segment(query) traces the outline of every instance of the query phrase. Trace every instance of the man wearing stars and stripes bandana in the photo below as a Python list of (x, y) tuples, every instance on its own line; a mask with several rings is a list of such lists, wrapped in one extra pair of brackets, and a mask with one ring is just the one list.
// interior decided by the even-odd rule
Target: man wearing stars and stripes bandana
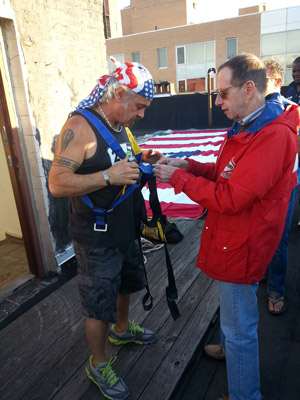
[[(95, 208), (108, 210), (125, 186), (136, 184), (139, 174), (137, 162), (127, 162), (135, 159), (132, 148), (124, 127), (132, 127), (135, 122), (144, 117), (145, 109), (149, 107), (154, 94), (154, 84), (151, 74), (143, 65), (136, 63), (118, 64), (115, 71), (99, 78), (96, 86), (88, 97), (82, 100), (63, 126), (59, 136), (53, 161), (49, 176), (49, 189), (55, 197), (69, 197), (69, 229), (77, 261), (79, 289), (83, 312), (86, 318), (86, 337), (92, 353), (89, 359), (86, 371), (87, 375), (98, 387), (103, 395), (110, 399), (125, 399), (129, 394), (129, 390), (123, 380), (117, 376), (111, 365), (115, 358), (108, 358), (104, 350), (109, 323), (113, 323), (109, 331), (109, 342), (117, 345), (130, 342), (141, 344), (150, 344), (156, 340), (156, 334), (128, 319), (130, 294), (144, 288), (146, 284), (141, 253), (136, 236), (133, 193), (105, 216), (105, 229), (98, 229), (93, 210), (83, 199), (88, 197)], [(107, 143), (94, 125), (80, 113), (82, 109), (86, 109), (101, 122), (108, 131), (112, 134), (127, 156), (123, 159), (119, 158)], [(142, 156), (145, 161), (155, 164), (161, 156), (160, 152), (150, 150)]]

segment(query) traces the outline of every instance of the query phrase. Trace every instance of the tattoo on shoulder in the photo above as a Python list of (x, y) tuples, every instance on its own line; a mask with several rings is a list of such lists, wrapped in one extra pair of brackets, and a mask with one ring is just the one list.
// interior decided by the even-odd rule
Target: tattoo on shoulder
[(66, 149), (69, 144), (74, 138), (74, 131), (70, 129), (66, 129), (62, 134), (60, 148), (60, 153), (61, 153), (66, 150)]
[(64, 167), (69, 168), (75, 171), (80, 167), (80, 164), (73, 160), (67, 158), (56, 156), (58, 157), (55, 157), (52, 163), (52, 165), (56, 166), (60, 166)]

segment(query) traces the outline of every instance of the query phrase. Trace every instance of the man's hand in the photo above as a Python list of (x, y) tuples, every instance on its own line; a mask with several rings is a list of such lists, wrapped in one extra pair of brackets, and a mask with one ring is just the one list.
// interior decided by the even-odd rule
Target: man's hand
[(157, 163), (158, 164), (162, 164), (179, 168), (187, 170), (189, 163), (187, 160), (183, 160), (178, 158), (175, 158), (161, 157)]
[(113, 166), (106, 170), (111, 185), (131, 185), (136, 183), (139, 176), (139, 171), (138, 165), (134, 162), (128, 162), (128, 155), (123, 160), (113, 165)]
[(157, 150), (150, 149), (148, 150), (143, 150), (142, 153), (142, 161), (150, 164), (154, 164), (158, 162), (163, 156), (163, 154), (161, 151)]
[(174, 172), (174, 171), (179, 168), (173, 166), (162, 164), (156, 164), (153, 170), (154, 174), (160, 182), (167, 183), (169, 183)]

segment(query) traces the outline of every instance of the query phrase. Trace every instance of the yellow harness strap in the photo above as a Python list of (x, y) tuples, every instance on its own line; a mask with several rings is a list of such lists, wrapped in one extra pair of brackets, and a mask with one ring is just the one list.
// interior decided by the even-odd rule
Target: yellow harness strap
[[(142, 153), (142, 151), (139, 146), (131, 132), (129, 128), (127, 127), (125, 127), (126, 132), (129, 140), (131, 144), (134, 155), (137, 156), (137, 155)], [(119, 194), (119, 198), (120, 197), (125, 193), (126, 186), (128, 185), (124, 185), (122, 189)]]

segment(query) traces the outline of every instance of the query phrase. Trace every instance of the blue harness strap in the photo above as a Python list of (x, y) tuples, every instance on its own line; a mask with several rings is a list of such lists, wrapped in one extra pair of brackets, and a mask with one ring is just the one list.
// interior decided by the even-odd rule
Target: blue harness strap
[[(107, 232), (106, 214), (112, 211), (132, 193), (139, 186), (136, 184), (128, 186), (127, 185), (122, 195), (118, 195), (108, 209), (108, 210), (95, 207), (87, 194), (82, 196), (81, 197), (86, 205), (93, 210), (95, 218), (94, 231)], [(120, 159), (124, 159), (126, 156), (120, 145), (114, 137), (99, 119), (94, 114), (87, 110), (83, 109), (79, 109), (75, 111), (80, 114), (92, 124), (108, 145)], [(164, 243), (168, 273), (168, 279), (169, 285), (166, 289), (167, 301), (173, 319), (176, 320), (180, 315), (175, 301), (178, 297), (176, 285), (171, 262), (167, 248), (166, 243)], [(142, 188), (146, 182), (149, 181), (149, 190), (152, 186), (152, 191), (155, 191), (155, 197), (154, 199), (159, 209), (159, 215), (160, 219), (163, 217), (155, 186), (153, 186), (155, 181), (150, 185), (150, 178), (153, 178), (153, 166), (141, 164), (142, 152), (132, 136), (130, 141), (137, 160), (139, 164), (139, 167), (142, 172), (141, 182), (138, 184)], [(146, 281), (146, 286), (147, 292), (143, 300), (144, 309), (148, 311), (152, 308), (153, 300), (149, 289), (146, 270), (144, 265)], [(141, 242), (139, 239), (140, 248), (142, 253)], [(135, 148), (139, 149), (138, 154)], [(135, 147), (132, 143), (135, 143)]]
[[(98, 231), (107, 232), (106, 213), (112, 211), (127, 198), (131, 195), (138, 186), (137, 183), (129, 186), (127, 185), (123, 194), (116, 197), (111, 205), (108, 210), (95, 207), (91, 199), (87, 194), (81, 196), (81, 198), (87, 206), (93, 210), (95, 217), (94, 231)], [(92, 124), (105, 141), (107, 144), (120, 159), (124, 159), (126, 155), (120, 145), (114, 137), (101, 121), (92, 113), (90, 111), (83, 109), (79, 109), (75, 112), (82, 115), (86, 119), (92, 123)], [(143, 173), (144, 177), (142, 180), (142, 187), (146, 182), (148, 178), (153, 176), (153, 167), (150, 165), (144, 165), (140, 164), (139, 167)]]
[(123, 150), (117, 141), (114, 137), (101, 121), (92, 113), (89, 111), (85, 109), (79, 109), (75, 111), (83, 116), (93, 124), (96, 129), (101, 135), (107, 144), (114, 152), (120, 159), (124, 159), (126, 156), (125, 152)]

